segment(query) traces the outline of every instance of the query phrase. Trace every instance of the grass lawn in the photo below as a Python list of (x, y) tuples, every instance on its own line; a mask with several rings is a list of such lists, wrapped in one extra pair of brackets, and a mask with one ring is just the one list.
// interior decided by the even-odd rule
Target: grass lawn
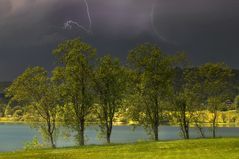
[(131, 144), (114, 145), (96, 146), (87, 146), (79, 148), (75, 147), (69, 148), (49, 149), (28, 151), (5, 153), (0, 153), (0, 159), (239, 159), (239, 138), (219, 138), (217, 139), (197, 139), (185, 141), (185, 140), (174, 141), (154, 142), (146, 142)]

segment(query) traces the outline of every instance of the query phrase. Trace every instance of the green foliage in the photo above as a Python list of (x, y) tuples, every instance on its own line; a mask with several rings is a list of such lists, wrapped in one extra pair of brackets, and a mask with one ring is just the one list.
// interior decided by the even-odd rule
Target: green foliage
[(54, 135), (56, 128), (56, 123), (57, 107), (59, 99), (58, 96), (58, 92), (57, 88), (52, 80), (48, 77), (48, 73), (47, 72), (44, 68), (40, 67), (34, 67), (32, 68), (30, 67), (15, 80), (7, 90), (6, 92), (8, 97), (11, 97), (10, 103), (15, 102), (17, 102), (24, 105), (32, 105), (35, 111), (32, 112), (37, 113), (34, 115), (38, 116), (44, 122), (44, 126), (41, 126), (41, 128), (45, 132), (47, 132), (47, 140), (50, 141), (52, 147), (55, 147), (55, 142)]
[(225, 103), (228, 97), (228, 89), (230, 89), (230, 80), (233, 76), (232, 70), (229, 67), (222, 63), (214, 63), (216, 64), (211, 63), (207, 63), (199, 67), (196, 71), (196, 76), (195, 76), (197, 81), (195, 85), (195, 87), (198, 91), (200, 93), (198, 93), (201, 98), (203, 103), (207, 106), (207, 109), (213, 113), (213, 117), (211, 123), (212, 121), (213, 137), (217, 136), (216, 135), (216, 121), (218, 117), (218, 110), (220, 110)]
[(43, 146), (39, 141), (37, 137), (34, 137), (32, 141), (26, 142), (24, 145), (24, 150), (31, 150), (42, 149), (43, 147)]
[(130, 112), (132, 112), (133, 119), (137, 121), (141, 124), (145, 126), (149, 131), (154, 133), (155, 140), (158, 140), (158, 128), (160, 120), (162, 117), (163, 106), (165, 102), (169, 97), (172, 92), (174, 72), (175, 63), (177, 58), (176, 57), (167, 55), (161, 52), (161, 51), (157, 46), (146, 43), (137, 47), (131, 51), (128, 56), (129, 65), (132, 70), (132, 75), (131, 75), (133, 83), (134, 83), (131, 89), (133, 89), (132, 97), (131, 101), (134, 101), (131, 108)]
[(204, 94), (205, 98), (212, 97), (218, 97), (223, 101), (221, 102), (225, 102), (226, 95), (227, 91), (229, 88), (230, 80), (233, 76), (232, 70), (229, 67), (222, 63), (214, 63), (216, 64), (211, 63), (207, 63), (199, 67), (198, 71), (198, 75), (203, 93), (203, 96)]
[(171, 104), (172, 102), (173, 109), (171, 109), (173, 113), (172, 114), (177, 120), (180, 126), (182, 135), (185, 139), (189, 139), (189, 133), (190, 125), (191, 123), (195, 123), (198, 127), (202, 127), (198, 124), (200, 124), (199, 117), (201, 116), (198, 112), (204, 109), (201, 104), (200, 92), (198, 90), (199, 86), (197, 80), (197, 74), (194, 69), (188, 68), (184, 68), (183, 71), (182, 75), (176, 79), (174, 79), (180, 81), (181, 84), (179, 86), (176, 81), (174, 87), (174, 94), (171, 99)]
[(57, 48), (52, 53), (58, 58), (59, 66), (53, 72), (53, 78), (55, 82), (56, 80), (60, 89), (61, 95), (64, 100), (64, 107), (66, 107), (66, 113), (64, 113), (67, 125), (77, 131), (77, 138), (79, 145), (84, 145), (84, 137), (85, 121), (86, 117), (91, 111), (93, 104), (93, 95), (94, 95), (92, 86), (93, 80), (93, 74), (92, 61), (95, 55), (95, 49), (86, 43), (83, 42), (79, 39), (75, 39), (73, 40), (69, 40), (59, 44)]
[(111, 59), (113, 58), (109, 56), (105, 56), (99, 59), (99, 64), (96, 69), (95, 72), (94, 82), (94, 86), (96, 94), (96, 112), (97, 113), (100, 120), (100, 126), (102, 133), (104, 133), (108, 143), (110, 143), (110, 137), (112, 129), (114, 117), (115, 117), (115, 113), (117, 113), (122, 105), (122, 100), (123, 100), (126, 93), (126, 75), (125, 70), (120, 64), (119, 60), (115, 59)]

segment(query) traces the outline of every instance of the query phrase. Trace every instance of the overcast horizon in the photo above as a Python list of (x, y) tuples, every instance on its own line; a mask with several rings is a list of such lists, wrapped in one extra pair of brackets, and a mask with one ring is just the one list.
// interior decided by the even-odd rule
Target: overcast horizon
[[(21, 73), (29, 66), (42, 66), (49, 70), (54, 66), (54, 58), (51, 52), (58, 44), (64, 40), (75, 38), (80, 38), (90, 44), (98, 50), (97, 54), (101, 56), (105, 54), (110, 54), (123, 60), (127, 57), (128, 51), (136, 46), (145, 42), (151, 42), (156, 44), (167, 53), (174, 53), (178, 51), (185, 51), (188, 55), (193, 65), (197, 65), (208, 62), (224, 62), (228, 65), (234, 68), (239, 68), (238, 58), (239, 60), (239, 29), (239, 1), (235, 0), (179, 0), (117, 0), (114, 1), (110, 0), (87, 0), (88, 4), (89, 14), (84, 0), (0, 0), (0, 81), (11, 81)], [(63, 24), (70, 20), (76, 22), (90, 32), (89, 33), (78, 26), (71, 23), (71, 28)], [(90, 22), (92, 23), (90, 28)]]

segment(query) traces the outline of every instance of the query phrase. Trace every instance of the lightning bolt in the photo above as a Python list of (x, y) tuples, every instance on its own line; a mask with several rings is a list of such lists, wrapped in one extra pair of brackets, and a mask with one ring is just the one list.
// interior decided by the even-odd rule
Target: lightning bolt
[(89, 6), (87, 0), (84, 0), (84, 1), (86, 8), (87, 16), (89, 21), (89, 25), (88, 28), (85, 27), (78, 22), (71, 20), (66, 21), (64, 24), (64, 28), (67, 29), (72, 29), (73, 26), (75, 26), (84, 31), (87, 33), (91, 34), (92, 32), (92, 22)]
[(155, 25), (154, 21), (155, 9), (155, 3), (153, 3), (151, 9), (150, 18), (151, 24), (153, 31), (159, 39), (165, 42), (169, 42), (166, 40), (167, 39), (160, 35), (159, 31), (158, 33), (158, 30)]
[(91, 16), (88, 3), (87, 0), (84, 0), (86, 7), (87, 14), (89, 22), (89, 30), (92, 31), (92, 23)]
[(169, 45), (174, 49), (176, 50), (180, 50), (182, 49), (178, 44), (174, 43), (173, 42), (168, 40), (160, 34), (157, 28), (156, 28), (154, 20), (155, 20), (155, 5), (156, 7), (155, 2), (156, 1), (158, 0), (154, 0), (154, 2), (152, 4), (150, 15), (150, 20), (153, 31), (153, 32), (157, 37), (159, 40)]

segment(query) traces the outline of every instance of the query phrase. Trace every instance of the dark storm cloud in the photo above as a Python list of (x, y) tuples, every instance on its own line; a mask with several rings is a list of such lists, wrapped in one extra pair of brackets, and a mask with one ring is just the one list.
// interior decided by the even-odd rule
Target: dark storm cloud
[[(125, 59), (128, 50), (140, 43), (147, 42), (152, 42), (157, 43), (165, 50), (169, 52), (177, 50), (183, 50), (187, 51), (190, 57), (195, 64), (199, 64), (208, 61), (223, 61), (235, 67), (239, 67), (236, 60), (239, 52), (238, 42), (239, 32), (239, 2), (236, 0), (173, 0), (88, 0), (91, 14), (92, 22), (93, 35), (89, 35), (81, 30), (75, 27), (71, 30), (63, 30), (63, 23), (70, 19), (78, 22), (86, 28), (88, 25), (88, 19), (84, 2), (83, 0), (0, 0), (0, 70), (1, 80), (10, 80), (14, 78), (29, 65), (40, 65), (49, 69), (52, 68), (54, 59), (51, 54), (51, 50), (60, 42), (64, 40), (76, 37), (80, 37), (94, 46), (98, 49), (100, 55), (110, 53), (123, 59)], [(152, 18), (159, 35), (158, 37), (154, 30), (152, 24)], [(152, 5), (155, 5), (154, 17), (151, 17)]]
[(198, 1), (194, 0), (180, 0), (180, 3), (175, 0), (165, 2), (164, 5), (158, 7), (157, 17), (159, 19), (157, 23), (158, 28), (161, 30), (162, 34), (172, 41), (176, 43), (183, 49), (187, 51), (195, 63), (200, 63), (208, 61), (224, 61), (234, 67), (239, 67), (238, 63), (236, 59), (239, 57), (239, 48), (238, 44), (239, 30), (239, 1), (235, 0), (202, 0)]

